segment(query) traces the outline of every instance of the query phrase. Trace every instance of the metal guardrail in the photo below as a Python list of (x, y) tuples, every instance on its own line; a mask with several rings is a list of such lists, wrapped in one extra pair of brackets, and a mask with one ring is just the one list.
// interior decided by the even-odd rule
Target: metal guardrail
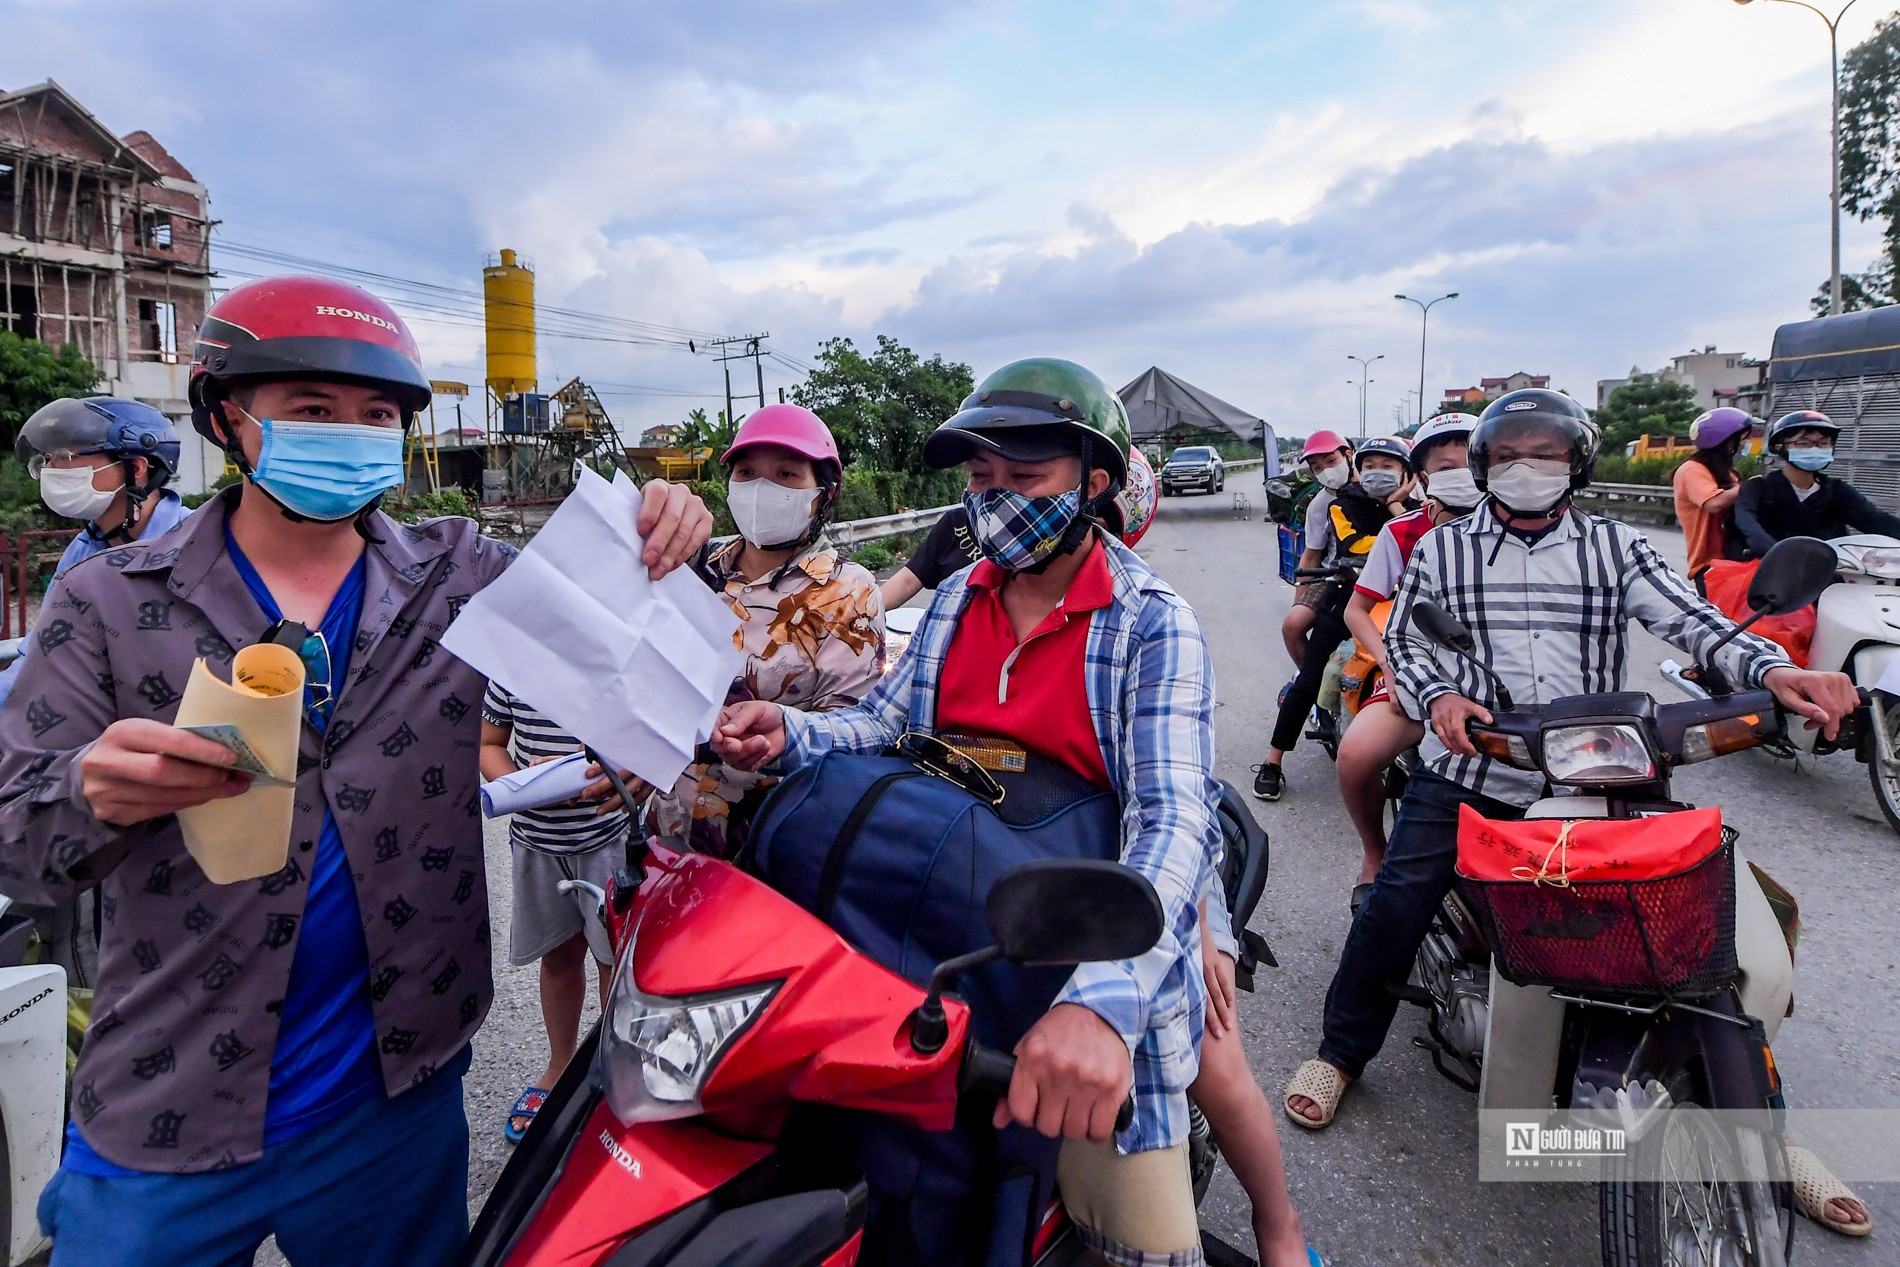
[(1629, 500), (1673, 503), (1674, 494), (1673, 485), (1625, 484), (1592, 483), (1580, 495), (1601, 497), (1605, 500)]
[(929, 530), (947, 513), (957, 508), (954, 504), (920, 510), (906, 511), (892, 515), (833, 524), (826, 534), (835, 545), (851, 546)]

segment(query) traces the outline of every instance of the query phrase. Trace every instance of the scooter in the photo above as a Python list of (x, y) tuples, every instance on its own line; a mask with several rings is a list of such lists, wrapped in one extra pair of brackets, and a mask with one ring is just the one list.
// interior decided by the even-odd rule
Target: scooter
[[(1579, 885), (1546, 890), (1520, 882), (1511, 901), (1541, 905), (1532, 924), (1512, 923), (1488, 887), (1462, 878), (1441, 906), (1400, 997), (1427, 1009), (1429, 1037), (1416, 1039), (1445, 1077), (1479, 1096), (1480, 1110), (1567, 1111), (1583, 1125), (1614, 1121), (1627, 1133), (1627, 1151), (1604, 1162), (1598, 1199), (1605, 1267), (1782, 1267), (1793, 1249), (1793, 1202), (1778, 1125), (1782, 1093), (1760, 1018), (1783, 1016), (1792, 992), (1792, 959), (1768, 901), (1725, 826), (1723, 845), (1701, 863), (1641, 900)], [(1760, 746), (1784, 726), (1771, 692), (1754, 691), (1667, 705), (1637, 691), (1575, 696), (1518, 711), (1503, 684), (1476, 658), (1474, 637), (1445, 610), (1422, 601), (1413, 608), (1413, 622), (1431, 641), (1477, 666), (1495, 685), (1491, 724), (1468, 727), (1474, 746), (1497, 762), (1542, 773), (1558, 794), (1533, 804), (1526, 819), (1630, 821), (1693, 807), (1671, 800), (1668, 779), (1676, 766)], [(1832, 562), (1798, 549), (1765, 557), (1750, 594), (1751, 605), (1764, 615), (1805, 607), (1827, 582)], [(1694, 969), (1666, 972), (1645, 909), (1704, 931), (1706, 949)], [(1526, 963), (1525, 927), (1544, 940), (1569, 938), (1565, 972)], [(1746, 1114), (1721, 1127), (1689, 1107)], [(1750, 961), (1737, 965), (1738, 927), (1749, 930)]]
[(61, 966), (24, 962), (34, 941), (34, 921), (0, 895), (0, 1261), (10, 1267), (30, 1261), (50, 1244), (40, 1233), (36, 1211), (39, 1195), (59, 1165), (64, 1124), (67, 1074), (67, 976)]
[[(1900, 658), (1894, 654), (1900, 647), (1900, 539), (1863, 534), (1826, 542), (1835, 552), (1838, 583), (1825, 588), (1816, 602), (1816, 626), (1806, 666), (1812, 669), (1844, 672), (1871, 695), (1865, 715), (1831, 742), (1801, 725), (1791, 728), (1774, 746), (1787, 756), (1799, 751), (1822, 755), (1846, 750), (1868, 767), (1875, 799), (1891, 828), (1900, 833)], [(1712, 693), (1704, 677), (1671, 659), (1662, 661), (1659, 671), (1692, 698), (1709, 699)]]

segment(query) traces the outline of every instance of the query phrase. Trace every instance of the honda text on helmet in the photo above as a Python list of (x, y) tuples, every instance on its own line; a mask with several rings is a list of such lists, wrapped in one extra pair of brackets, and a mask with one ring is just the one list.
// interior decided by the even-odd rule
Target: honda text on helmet
[[(1394, 436), (1380, 436), (1362, 442), (1353, 455), (1353, 467), (1359, 474), (1359, 482), (1367, 494), (1382, 501), (1393, 497), (1406, 484), (1411, 468), (1411, 445), (1402, 438)], [(1367, 462), (1374, 458), (1388, 459), (1368, 469)]]
[[(91, 523), (106, 513), (122, 490), (127, 498), (124, 516), (111, 530), (97, 534), (108, 542), (130, 541), (134, 536), (145, 501), (174, 478), (182, 449), (171, 420), (157, 410), (135, 400), (102, 396), (59, 399), (46, 404), (27, 419), (16, 440), (16, 453), (40, 485), (43, 502), (58, 515)], [(98, 487), (98, 475), (111, 466), (95, 467), (81, 460), (97, 454), (117, 459), (120, 481), (106, 489)], [(146, 460), (142, 480), (135, 462)]]
[[(199, 330), (189, 388), (195, 428), (223, 449), (230, 462), (293, 520), (327, 522), (355, 521), (359, 532), (384, 495), (404, 479), (404, 431), (432, 396), (415, 340), (394, 310), (366, 291), (345, 283), (317, 277), (289, 276), (253, 281), (230, 291), (211, 308)], [(389, 425), (253, 417), (244, 404), (253, 388), (284, 381), (345, 384), (370, 389), (393, 404), (398, 415)], [(246, 424), (261, 431), (255, 463), (247, 456), (239, 435)]]
[(1600, 435), (1583, 407), (1563, 393), (1540, 389), (1525, 389), (1504, 394), (1486, 408), (1469, 440), (1469, 467), (1476, 485), (1515, 517), (1524, 519), (1547, 518), (1560, 512), (1574, 493), (1590, 483)]
[[(1079, 458), (1078, 485), (1059, 494), (1032, 497), (998, 485), (964, 492), (964, 505), (980, 549), (986, 558), (1005, 570), (1039, 572), (1083, 543), (1096, 522), (1111, 523), (1121, 532), (1117, 495), (1127, 482), (1131, 431), (1122, 402), (1100, 377), (1074, 362), (1052, 358), (1034, 358), (1011, 363), (992, 373), (925, 442), (924, 459), (940, 470), (985, 454), (1016, 463), (1040, 463), (1068, 457)], [(1092, 473), (1099, 470), (1107, 476), (1103, 487), (1095, 490)]]
[[(1306, 440), (1300, 457), (1324, 488), (1336, 491), (1351, 480), (1353, 469), (1350, 459), (1353, 451), (1351, 443), (1337, 431), (1323, 429), (1312, 433)], [(1333, 460), (1333, 455), (1343, 453), (1345, 460)]]
[(1841, 427), (1825, 414), (1814, 410), (1789, 412), (1779, 418), (1769, 427), (1766, 437), (1766, 448), (1798, 469), (1817, 473), (1833, 463), (1833, 444)]
[(1411, 460), (1412, 470), (1426, 479), (1425, 494), (1446, 507), (1462, 512), (1474, 507), (1483, 498), (1465, 461), (1459, 461), (1456, 465), (1436, 464), (1437, 469), (1427, 471), (1428, 461), (1448, 445), (1455, 444), (1461, 449), (1466, 449), (1479, 420), (1476, 416), (1460, 412), (1437, 415), (1420, 426), (1412, 439)]
[[(795, 404), (773, 404), (747, 415), (720, 461), (729, 469), (728, 508), (742, 537), (762, 551), (800, 550), (814, 542), (828, 523), (841, 490), (842, 466), (836, 442), (825, 423), (813, 412)], [(762, 460), (775, 451), (809, 463), (816, 480), (815, 487), (790, 486), (775, 480)], [(734, 469), (741, 459), (750, 457), (744, 470)]]

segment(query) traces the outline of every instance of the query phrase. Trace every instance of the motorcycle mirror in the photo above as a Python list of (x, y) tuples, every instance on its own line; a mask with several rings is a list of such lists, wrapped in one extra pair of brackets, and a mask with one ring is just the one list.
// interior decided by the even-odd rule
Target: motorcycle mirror
[(1044, 859), (1021, 864), (1002, 875), (992, 887), (985, 906), (988, 925), (1004, 958), (1025, 965), (1063, 965), (1134, 958), (1156, 946), (1163, 932), (1163, 908), (1150, 881), (1120, 863), (1090, 860)]
[(1470, 631), (1444, 608), (1427, 600), (1419, 600), (1413, 606), (1411, 614), (1414, 622), (1434, 643), (1467, 656), (1475, 652), (1475, 639)]
[(1751, 610), (1767, 615), (1783, 615), (1814, 603), (1831, 582), (1839, 566), (1835, 548), (1827, 542), (1813, 537), (1791, 537), (1776, 543), (1763, 557), (1749, 588), (1748, 599)]

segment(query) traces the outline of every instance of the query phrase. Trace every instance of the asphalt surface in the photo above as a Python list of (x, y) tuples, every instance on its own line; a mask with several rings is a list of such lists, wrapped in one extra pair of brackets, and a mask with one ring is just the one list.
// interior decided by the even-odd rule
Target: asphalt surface
[[(1726, 819), (1743, 829), (1751, 856), (1798, 895), (1803, 911), (1795, 1012), (1775, 1044), (1790, 1103), (1799, 1107), (1900, 1107), (1900, 1022), (1894, 1007), (1894, 894), (1900, 891), (1900, 844), (1872, 803), (1865, 768), (1844, 755), (1796, 767), (1756, 752), (1692, 767), (1676, 781), (1680, 798), (1723, 807)], [(1474, 1098), (1441, 1078), (1409, 1040), (1423, 1030), (1422, 1013), (1406, 1007), (1382, 1053), (1326, 1132), (1311, 1135), (1279, 1119), (1293, 1195), (1310, 1240), (1339, 1267), (1489, 1263), (1589, 1267), (1599, 1262), (1594, 1185), (1478, 1184)], [(1304, 744), (1285, 764), (1291, 788), (1278, 805), (1253, 804), (1272, 841), (1272, 873), (1254, 928), (1269, 936), (1283, 967), (1262, 972), (1259, 994), (1241, 996), (1240, 1017), (1252, 1063), (1270, 1103), (1318, 1042), (1321, 1003), (1349, 922), (1347, 902), (1359, 849), (1339, 801), (1332, 764), (1315, 745)], [(1275, 694), (1291, 672), (1277, 631), (1291, 593), (1276, 577), (1273, 526), (1235, 517), (1235, 491), (1260, 499), (1251, 479), (1238, 478), (1223, 496), (1169, 497), (1140, 551), (1197, 608), (1212, 648), (1218, 675), (1219, 774), (1243, 787), (1264, 750)], [(475, 1209), (509, 1153), (501, 1133), (506, 1108), (545, 1064), (535, 969), (496, 963), (496, 1003), (479, 1038), (466, 1091), (473, 1141), (469, 1199)], [(1856, 1185), (1877, 1223), (1872, 1238), (1852, 1242), (1802, 1221), (1796, 1242), (1798, 1264), (1900, 1265), (1900, 1185)], [(1252, 1249), (1246, 1199), (1223, 1169), (1203, 1211), (1204, 1224), (1236, 1245)], [(490, 823), (487, 839), (497, 958), (507, 947), (509, 871), (505, 827)], [(1668, 650), (1638, 630), (1631, 687), (1672, 697), (1653, 667)], [(1651, 539), (1678, 564), (1683, 547), (1678, 533), (1655, 530)]]

